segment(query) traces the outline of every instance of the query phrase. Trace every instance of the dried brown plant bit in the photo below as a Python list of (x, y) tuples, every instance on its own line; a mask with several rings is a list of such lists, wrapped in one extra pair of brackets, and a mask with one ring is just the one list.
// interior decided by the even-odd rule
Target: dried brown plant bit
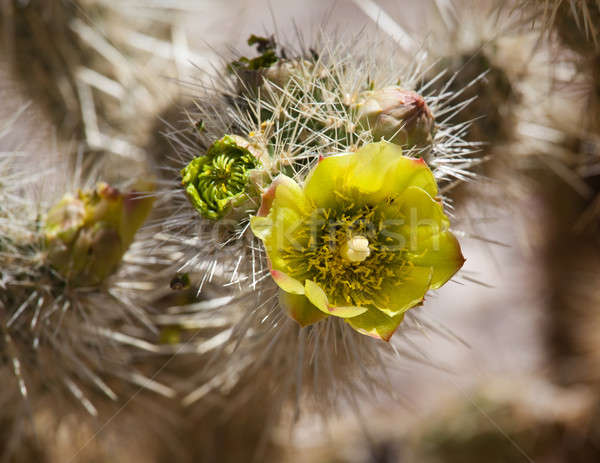
[(190, 284), (190, 279), (189, 274), (185, 273), (178, 273), (171, 279), (170, 284), (170, 288), (175, 291), (178, 291), (189, 288)]

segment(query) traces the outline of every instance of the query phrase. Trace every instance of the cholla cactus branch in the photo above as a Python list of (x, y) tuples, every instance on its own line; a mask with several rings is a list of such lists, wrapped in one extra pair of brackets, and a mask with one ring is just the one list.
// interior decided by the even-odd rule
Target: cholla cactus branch
[(540, 28), (543, 33), (552, 37), (555, 33), (566, 46), (583, 55), (588, 55), (592, 53), (597, 53), (600, 49), (600, 2), (596, 0), (537, 0), (533, 1), (519, 1), (514, 8), (530, 13), (531, 17), (527, 19)]
[[(133, 263), (141, 250), (138, 244), (132, 244), (135, 233), (147, 215), (153, 200), (149, 189), (122, 194), (104, 184), (97, 190), (89, 190), (98, 180), (93, 174), (88, 178), (80, 161), (73, 170), (54, 157), (35, 161), (29, 152), (15, 153), (7, 146), (0, 155), (0, 284), (1, 370), (16, 377), (15, 386), (23, 398), (35, 406), (49, 390), (63, 390), (93, 416), (99, 412), (94, 400), (101, 397), (110, 402), (117, 400), (120, 386), (109, 378), (120, 377), (133, 384), (141, 384), (140, 375), (133, 367), (135, 355), (119, 338), (120, 334), (132, 338), (151, 338), (155, 329), (144, 304), (145, 298), (136, 283), (145, 272), (144, 267)], [(163, 386), (154, 390), (164, 395), (173, 395), (173, 391)], [(79, 196), (63, 195), (70, 190)], [(53, 162), (52, 167), (43, 167), (47, 161)], [(141, 339), (135, 347), (144, 349)]]
[[(247, 377), (261, 378), (254, 386), (244, 383), (248, 396), (270, 392), (274, 399), (311, 397), (327, 411), (361, 390), (388, 389), (376, 370), (365, 365), (384, 366), (395, 355), (426, 361), (422, 356), (401, 346), (411, 330), (430, 325), (409, 312), (398, 316), (405, 319), (390, 346), (353, 331), (340, 317), (324, 317), (310, 308), (324, 300), (315, 286), (307, 302), (298, 296), (299, 287), (284, 276), (274, 283), (275, 260), (250, 230), (249, 216), (266, 216), (271, 201), (279, 201), (282, 174), (296, 185), (306, 185), (307, 176), (315, 174), (321, 159), (354, 152), (373, 142), (391, 139), (402, 145), (403, 155), (413, 160), (422, 156), (430, 167), (431, 182), (439, 184), (441, 192), (458, 182), (474, 179), (472, 154), (478, 147), (464, 139), (470, 123), (452, 124), (450, 119), (466, 102), (454, 105), (458, 92), (450, 90), (449, 84), (437, 89), (423, 76), (429, 71), (423, 55), (410, 58), (391, 41), (371, 41), (364, 33), (347, 39), (323, 35), (322, 40), (307, 50), (280, 44), (276, 38), (253, 38), (260, 57), (226, 60), (223, 72), (199, 87), (195, 105), (186, 111), (190, 128), (167, 133), (175, 150), (174, 166), (165, 171), (169, 183), (159, 198), (166, 220), (157, 221), (159, 246), (173, 246), (181, 257), (172, 274), (186, 272), (199, 292), (223, 287), (222, 294), (233, 293), (212, 309), (202, 303), (172, 309), (171, 315), (156, 320), (166, 328), (178, 326), (181, 344), (192, 338), (192, 346), (183, 348), (213, 360), (197, 375), (203, 386), (191, 390), (183, 402), (190, 405), (208, 393), (230, 390)], [(198, 158), (209, 162), (211, 146), (226, 135), (244, 139), (244, 147), (261, 162), (244, 181), (243, 198), (232, 203), (227, 216), (206, 219), (194, 209), (182, 187), (178, 170), (184, 168), (183, 180), (186, 185), (189, 166)], [(359, 265), (371, 252), (370, 239), (360, 234), (341, 244), (345, 256)], [(383, 106), (391, 108), (382, 133), (375, 131), (377, 109), (364, 104), (382, 91), (391, 93)], [(361, 329), (388, 340), (399, 321), (382, 336), (375, 327)], [(423, 297), (421, 293), (410, 301), (408, 308)], [(288, 316), (300, 321), (304, 328)]]

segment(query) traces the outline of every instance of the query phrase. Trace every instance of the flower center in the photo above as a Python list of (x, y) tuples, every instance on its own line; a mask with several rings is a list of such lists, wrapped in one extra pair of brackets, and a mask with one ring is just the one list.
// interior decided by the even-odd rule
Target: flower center
[(305, 217), (291, 235), (291, 246), (280, 249), (281, 256), (287, 261), (289, 274), (301, 281), (309, 279), (317, 283), (327, 294), (331, 303), (335, 305), (351, 305), (366, 307), (375, 305), (384, 307), (388, 304), (386, 292), (381, 290), (385, 286), (396, 286), (402, 284), (405, 273), (410, 264), (401, 234), (400, 226), (394, 221), (387, 221), (385, 217), (385, 203), (378, 205), (358, 205), (355, 196), (341, 197), (340, 203), (335, 208), (317, 209), (309, 216)]
[(353, 262), (362, 262), (370, 255), (371, 251), (369, 247), (369, 243), (368, 239), (361, 235), (357, 235), (348, 240), (344, 244), (341, 249), (341, 253), (342, 257), (348, 261)]
[(213, 159), (211, 163), (205, 165), (202, 172), (198, 176), (198, 186), (199, 190), (210, 192), (214, 197), (221, 199), (229, 195), (236, 194), (244, 190), (246, 180), (245, 175), (247, 166), (236, 164), (234, 159), (230, 158), (225, 155), (219, 155)]

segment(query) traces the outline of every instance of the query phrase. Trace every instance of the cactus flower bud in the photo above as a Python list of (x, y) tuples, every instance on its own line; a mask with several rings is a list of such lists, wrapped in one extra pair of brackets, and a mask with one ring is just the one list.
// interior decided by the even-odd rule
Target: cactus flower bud
[(363, 129), (372, 131), (374, 141), (386, 140), (409, 149), (414, 147), (423, 149), (427, 151), (431, 148), (435, 131), (435, 125), (434, 118), (423, 97), (412, 91), (408, 91), (396, 86), (391, 86), (379, 90), (367, 91), (360, 96), (359, 101), (356, 105), (358, 122)]
[(214, 220), (222, 218), (228, 211), (230, 207), (242, 202), (247, 192), (251, 171), (262, 165), (257, 156), (261, 155), (242, 137), (226, 135), (212, 145), (204, 156), (196, 157), (181, 171), (182, 179), (182, 184), (192, 205), (203, 217)]
[(46, 242), (48, 261), (70, 284), (78, 286), (87, 286), (100, 284), (103, 280), (116, 270), (124, 254), (132, 242), (135, 234), (150, 212), (154, 199), (143, 195), (140, 191), (152, 189), (150, 184), (138, 184), (131, 192), (123, 193), (105, 183), (99, 183), (94, 191), (80, 191), (75, 195), (67, 194), (49, 210), (46, 216), (44, 229)]

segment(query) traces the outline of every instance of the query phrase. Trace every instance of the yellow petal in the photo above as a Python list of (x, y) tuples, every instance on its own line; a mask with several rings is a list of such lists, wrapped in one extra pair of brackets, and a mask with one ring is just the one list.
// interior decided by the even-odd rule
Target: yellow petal
[(386, 142), (379, 142), (366, 145), (355, 153), (350, 153), (329, 157), (320, 161), (307, 180), (305, 190), (307, 197), (319, 207), (334, 208), (339, 200), (340, 196), (352, 191), (360, 193), (358, 199), (373, 204), (401, 194), (409, 187), (416, 186), (422, 189), (432, 196), (436, 196), (438, 192), (434, 176), (431, 171), (422, 159), (415, 159), (402, 156), (402, 149), (397, 145)]
[(310, 280), (306, 280), (305, 285), (305, 294), (312, 304), (324, 313), (342, 318), (347, 318), (354, 317), (363, 313), (367, 310), (366, 308), (351, 306), (334, 306), (330, 305), (326, 294), (318, 284)]
[(436, 196), (438, 192), (436, 182), (432, 172), (423, 160), (402, 156), (402, 149), (397, 145), (387, 142), (380, 142), (367, 145), (355, 153), (357, 160), (351, 177), (348, 181), (363, 193), (368, 196), (368, 201), (372, 203), (382, 201), (389, 197), (396, 197), (412, 186), (419, 187), (432, 196)]
[(298, 212), (303, 213), (308, 211), (309, 204), (301, 187), (291, 178), (281, 174), (275, 178), (267, 190), (263, 193), (262, 198), (261, 205), (257, 213), (258, 216), (266, 216), (270, 211), (274, 202), (279, 207), (285, 207), (293, 209)]
[(307, 198), (313, 202), (317, 207), (324, 208), (332, 208), (337, 204), (338, 198), (335, 193), (340, 193), (346, 190), (347, 179), (350, 174), (352, 164), (356, 162), (355, 154), (344, 154), (340, 155), (332, 156), (320, 160), (318, 165), (313, 170), (306, 181), (304, 190)]
[(276, 283), (282, 290), (293, 294), (297, 294), (301, 295), (305, 293), (305, 289), (303, 284), (301, 282), (285, 273), (279, 270), (273, 269), (270, 271), (272, 277)]
[(388, 341), (402, 321), (404, 317), (404, 312), (394, 317), (389, 317), (380, 311), (373, 308), (358, 316), (345, 320), (352, 328), (361, 333), (381, 340)]
[(250, 226), (253, 233), (256, 237), (263, 241), (265, 241), (271, 232), (272, 222), (271, 218), (269, 217), (252, 216), (250, 219)]
[(403, 313), (422, 302), (425, 295), (429, 289), (432, 281), (433, 269), (429, 267), (413, 267), (408, 269), (402, 278), (402, 282), (398, 284), (392, 281), (384, 282), (379, 296), (375, 301), (377, 308), (390, 317)]
[(307, 326), (315, 323), (327, 317), (328, 315), (318, 309), (310, 302), (306, 296), (288, 293), (280, 289), (279, 294), (279, 301), (281, 306), (288, 314), (288, 315), (302, 326)]
[(431, 285), (431, 289), (437, 289), (444, 285), (461, 267), (466, 262), (457, 239), (451, 232), (447, 231), (434, 236), (430, 236), (428, 240), (420, 243), (421, 247), (420, 254), (410, 260), (416, 266), (429, 267), (433, 269)]
[(286, 207), (292, 209), (301, 214), (309, 213), (310, 204), (306, 197), (305, 193), (300, 186), (292, 179), (284, 175), (279, 175), (273, 182), (276, 188), (275, 199), (274, 198), (275, 207)]
[(327, 296), (317, 283), (310, 280), (305, 280), (305, 293), (310, 302), (314, 305), (320, 310), (330, 315), (329, 304)]
[[(397, 163), (409, 159), (402, 156), (402, 150), (400, 146), (386, 142), (370, 143), (355, 153), (356, 163), (349, 179), (350, 184), (356, 187), (362, 192), (366, 194), (381, 191), (389, 180), (388, 177), (390, 172), (395, 172), (394, 168)], [(412, 166), (411, 161), (408, 165)]]

